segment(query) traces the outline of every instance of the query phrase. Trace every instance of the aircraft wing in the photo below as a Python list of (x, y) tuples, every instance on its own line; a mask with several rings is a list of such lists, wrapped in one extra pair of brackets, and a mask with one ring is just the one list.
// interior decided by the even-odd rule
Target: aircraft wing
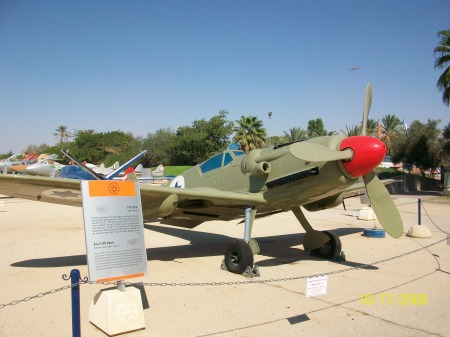
[(0, 178), (0, 194), (29, 200), (40, 201), (52, 203), (76, 206), (81, 206), (80, 180), (53, 178), (37, 176), (1, 175)]
[[(360, 195), (361, 194), (366, 192), (365, 188), (365, 184), (363, 182), (359, 182), (345, 189), (343, 193), (344, 193), (344, 198), (349, 198)], [(392, 179), (385, 179), (380, 181), (385, 185), (387, 185), (396, 182), (396, 180)]]
[[(171, 215), (169, 220), (163, 223), (186, 227), (193, 227), (205, 221), (215, 219), (229, 220), (243, 215), (243, 205), (265, 205), (266, 201), (261, 194), (228, 192), (206, 187), (190, 188), (178, 188), (174, 187), (141, 185), (140, 190), (144, 219), (149, 220)], [(75, 179), (50, 178), (44, 177), (32, 176), (0, 175), (0, 194), (13, 197), (37, 201), (75, 206), (81, 206), (80, 181)]]

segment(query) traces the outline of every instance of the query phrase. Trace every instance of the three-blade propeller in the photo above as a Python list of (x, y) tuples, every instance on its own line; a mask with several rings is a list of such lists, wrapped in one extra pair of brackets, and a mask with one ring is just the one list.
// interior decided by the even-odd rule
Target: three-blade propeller
[[(290, 146), (290, 151), (292, 155), (302, 160), (314, 162), (335, 161), (340, 160), (352, 162), (354, 172), (361, 172), (357, 176), (362, 175), (368, 197), (375, 213), (380, 223), (388, 234), (395, 238), (399, 238), (403, 233), (403, 224), (399, 213), (392, 199), (384, 185), (378, 178), (373, 171), (373, 167), (378, 163), (378, 156), (380, 156), (380, 149), (376, 149), (377, 143), (373, 138), (356, 136), (348, 138), (341, 144), (350, 143), (355, 147), (352, 150), (344, 147), (342, 150), (334, 150), (322, 145), (309, 142), (303, 142), (295, 143)], [(369, 83), (366, 88), (361, 135), (366, 137), (368, 116), (371, 108), (372, 98), (372, 85)], [(356, 160), (355, 146), (357, 146), (364, 143), (363, 148), (370, 149), (371, 153), (365, 153)], [(383, 144), (383, 149), (381, 155), (381, 159), (385, 154), (385, 149)], [(369, 171), (364, 171), (364, 164), (367, 164)]]
[[(366, 188), (367, 194), (374, 211), (380, 223), (389, 235), (395, 238), (401, 237), (403, 233), (403, 224), (399, 213), (390, 195), (385, 187), (378, 178), (373, 171), (372, 171), (362, 177)], [(370, 111), (372, 99), (372, 87), (370, 83), (367, 86), (364, 106), (363, 121), (361, 135), (366, 135), (366, 129), (369, 111)]]
[(368, 116), (371, 108), (372, 100), (372, 85), (369, 83), (366, 88), (362, 126), (360, 136), (349, 137), (344, 139), (341, 143), (341, 150), (335, 150), (321, 144), (312, 142), (298, 142), (290, 145), (289, 151), (278, 152), (277, 156), (262, 156), (256, 160), (256, 162), (273, 159), (277, 157), (285, 155), (290, 152), (294, 156), (299, 159), (311, 162), (344, 161), (344, 166), (349, 174), (356, 178), (362, 176), (369, 200), (380, 223), (388, 234), (395, 238), (399, 238), (403, 233), (403, 224), (399, 213), (392, 199), (384, 185), (378, 178), (373, 171), (373, 169), (385, 155), (385, 147), (383, 143), (377, 139), (366, 136)]

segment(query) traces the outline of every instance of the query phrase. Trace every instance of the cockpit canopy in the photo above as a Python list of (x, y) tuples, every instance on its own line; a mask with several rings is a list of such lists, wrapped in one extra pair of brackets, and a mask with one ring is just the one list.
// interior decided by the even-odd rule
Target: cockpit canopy
[(203, 174), (219, 168), (224, 167), (232, 162), (234, 158), (244, 155), (245, 153), (244, 151), (236, 150), (227, 150), (212, 157), (207, 160), (200, 165), (200, 169), (202, 173)]

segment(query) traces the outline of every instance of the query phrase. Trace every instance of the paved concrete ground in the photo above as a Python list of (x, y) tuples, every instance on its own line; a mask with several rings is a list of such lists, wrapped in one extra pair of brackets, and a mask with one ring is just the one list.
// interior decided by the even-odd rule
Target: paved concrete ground
[[(450, 229), (450, 203), (439, 202), (436, 196), (423, 196), (422, 224), (430, 229), (432, 237), (428, 239), (415, 239), (404, 236), (397, 240), (387, 237), (382, 239), (362, 237), (362, 229), (373, 227), (374, 221), (363, 221), (353, 217), (353, 212), (361, 207), (358, 197), (346, 200), (347, 211), (341, 206), (330, 210), (306, 214), (313, 226), (320, 230), (333, 230), (340, 235), (347, 262), (335, 262), (313, 258), (303, 251), (302, 240), (304, 231), (290, 212), (258, 220), (252, 234), (260, 242), (261, 254), (255, 257), (261, 273), (260, 278), (248, 279), (219, 269), (225, 248), (232, 238), (243, 236), (243, 225), (237, 221), (205, 223), (193, 230), (180, 229), (147, 222), (145, 234), (148, 257), (148, 275), (132, 281), (148, 283), (145, 288), (150, 308), (144, 310), (146, 329), (126, 334), (130, 336), (344, 336), (450, 336), (450, 247), (445, 240)], [(87, 276), (82, 209), (7, 198), (0, 201), (0, 336), (71, 336), (71, 320), (70, 289), (54, 291), (69, 284), (61, 278), (77, 267), (83, 276)], [(83, 284), (81, 288), (81, 331), (83, 336), (106, 336), (88, 321), (89, 304), (96, 293), (107, 285)], [(417, 196), (397, 196), (395, 200), (407, 230), (418, 222)], [(317, 297), (306, 297), (306, 276), (328, 273), (328, 293)], [(381, 261), (365, 270), (354, 267)], [(373, 300), (372, 304), (360, 299), (367, 296)], [(163, 286), (162, 283), (177, 283), (173, 286)], [(214, 285), (204, 285), (211, 282), (219, 283)]]

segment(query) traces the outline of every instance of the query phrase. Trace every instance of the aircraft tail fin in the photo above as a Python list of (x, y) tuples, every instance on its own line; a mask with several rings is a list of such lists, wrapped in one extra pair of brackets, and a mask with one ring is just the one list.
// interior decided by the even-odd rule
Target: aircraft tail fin
[(103, 176), (97, 173), (93, 170), (68, 153), (68, 151), (61, 150), (63, 154), (69, 158), (73, 161), (79, 166), (81, 167), (92, 175), (95, 179), (100, 180), (111, 180), (118, 176), (122, 171), (128, 167), (134, 162), (141, 158), (147, 151), (148, 150), (145, 150), (140, 153), (136, 156), (131, 159), (115, 170), (111, 173), (106, 176)]
[(124, 180), (138, 181), (138, 179), (137, 175), (135, 171), (132, 167), (129, 167), (125, 172)]
[(58, 154), (52, 154), (44, 158), (44, 160), (57, 160), (58, 158)]
[(106, 176), (106, 179), (112, 179), (116, 177), (125, 169), (129, 167), (133, 163), (142, 157), (147, 151), (148, 150), (143, 150), (137, 155), (122, 165), (111, 173)]
[(68, 151), (61, 150), (62, 153), (73, 161), (79, 166), (83, 168), (83, 169), (91, 174), (95, 179), (100, 180), (104, 180), (105, 178), (97, 173), (87, 166), (74, 157), (69, 154)]
[(143, 167), (143, 166), (144, 165), (140, 164), (135, 168), (135, 172), (138, 173), (142, 173)]

